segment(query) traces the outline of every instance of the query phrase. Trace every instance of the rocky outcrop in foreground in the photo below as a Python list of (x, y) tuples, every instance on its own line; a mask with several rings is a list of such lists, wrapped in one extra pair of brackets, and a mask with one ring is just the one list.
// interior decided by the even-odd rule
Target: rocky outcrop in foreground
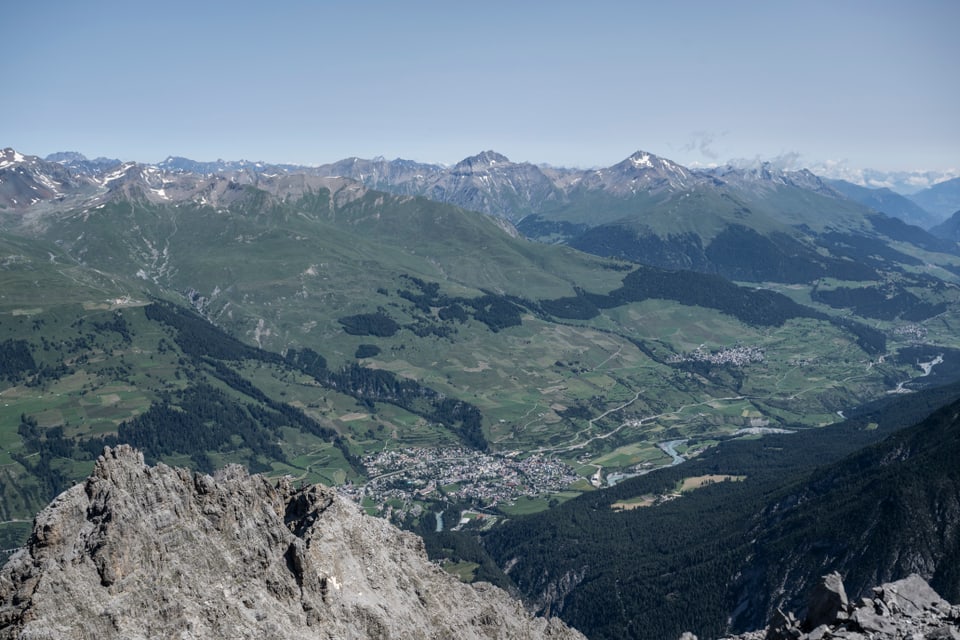
[(230, 466), (213, 477), (162, 465), (147, 467), (141, 454), (126, 445), (104, 451), (88, 481), (64, 492), (37, 516), (28, 546), (14, 554), (0, 572), (0, 638), (21, 638), (414, 638), (583, 639), (559, 621), (533, 617), (501, 590), (489, 585), (464, 585), (428, 561), (421, 540), (361, 511), (327, 487), (313, 486), (298, 489)]
[(726, 640), (819, 640), (836, 639), (859, 640), (960, 640), (960, 606), (953, 606), (944, 600), (920, 577), (914, 574), (904, 579), (873, 588), (873, 597), (862, 597), (859, 602), (849, 602), (840, 574), (833, 573), (825, 576), (811, 595), (806, 616), (800, 621), (792, 614), (779, 611), (767, 629), (729, 638)]

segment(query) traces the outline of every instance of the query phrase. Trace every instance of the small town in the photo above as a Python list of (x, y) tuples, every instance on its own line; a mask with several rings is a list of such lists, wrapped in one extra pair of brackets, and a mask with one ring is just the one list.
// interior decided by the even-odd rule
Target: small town
[(764, 361), (764, 351), (760, 347), (739, 345), (717, 351), (709, 351), (703, 344), (690, 353), (678, 354), (669, 359), (669, 363), (694, 362), (708, 362), (712, 364), (728, 364), (739, 367), (751, 363)]
[(893, 331), (896, 336), (918, 340), (923, 340), (927, 335), (927, 329), (921, 325), (915, 324), (909, 324), (895, 327)]
[(418, 500), (447, 499), (458, 502), (472, 502), (486, 507), (515, 500), (522, 496), (537, 496), (562, 490), (579, 479), (571, 467), (558, 459), (536, 454), (522, 459), (517, 451), (503, 454), (487, 454), (464, 448), (407, 448), (366, 455), (362, 460), (370, 479), (366, 484), (343, 487), (342, 491), (358, 502), (366, 497), (380, 504), (395, 500), (402, 501), (406, 505)]

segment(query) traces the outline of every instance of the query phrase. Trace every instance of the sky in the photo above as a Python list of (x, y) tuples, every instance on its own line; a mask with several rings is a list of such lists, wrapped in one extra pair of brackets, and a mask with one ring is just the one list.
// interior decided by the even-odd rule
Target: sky
[(573, 167), (609, 166), (642, 149), (692, 167), (736, 160), (779, 159), (794, 165), (914, 171), (960, 168), (960, 37), (960, 0), (701, 1), (659, 2), (488, 0), (477, 2), (276, 0), (272, 2), (34, 0), (5, 3), (0, 19), (0, 146), (39, 156), (62, 151), (155, 163), (172, 154), (203, 161), (221, 159), (320, 164), (352, 156), (398, 158), (449, 164), (490, 148), (514, 160)]

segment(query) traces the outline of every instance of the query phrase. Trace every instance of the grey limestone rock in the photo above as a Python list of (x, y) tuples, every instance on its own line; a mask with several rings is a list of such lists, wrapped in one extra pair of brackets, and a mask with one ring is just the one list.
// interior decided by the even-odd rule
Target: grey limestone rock
[(501, 639), (524, 638), (579, 639), (584, 637), (557, 620), (533, 617), (501, 590), (490, 585), (465, 585), (427, 560), (421, 540), (361, 511), (330, 488), (315, 486), (296, 488), (231, 466), (212, 477), (162, 465), (146, 466), (140, 453), (124, 445), (104, 451), (88, 481), (64, 492), (37, 516), (29, 546), (13, 555), (0, 572), (0, 638), (343, 638)]
[(901, 612), (907, 615), (914, 616), (926, 611), (948, 611), (951, 605), (944, 600), (920, 577), (914, 574), (904, 579), (875, 588), (874, 592), (888, 609)]
[(856, 610), (851, 618), (856, 627), (865, 632), (875, 634), (886, 634), (889, 636), (896, 632), (896, 626), (892, 618), (877, 613), (873, 610), (869, 608), (861, 608)]
[(848, 601), (840, 573), (834, 572), (824, 576), (819, 584), (814, 589), (810, 597), (807, 616), (801, 626), (808, 631), (832, 622), (837, 619), (837, 614), (842, 611), (847, 611)]
[(960, 640), (960, 628), (954, 625), (944, 625), (928, 632), (923, 636), (924, 640)]
[(840, 574), (833, 573), (825, 576), (811, 596), (808, 614), (801, 625), (792, 613), (778, 610), (764, 632), (751, 632), (737, 636), (731, 636), (727, 640), (818, 640), (835, 639), (858, 640), (960, 640), (960, 607), (949, 605), (921, 577), (914, 574), (896, 582), (888, 583), (874, 589), (875, 598), (862, 598), (856, 603), (848, 602)]

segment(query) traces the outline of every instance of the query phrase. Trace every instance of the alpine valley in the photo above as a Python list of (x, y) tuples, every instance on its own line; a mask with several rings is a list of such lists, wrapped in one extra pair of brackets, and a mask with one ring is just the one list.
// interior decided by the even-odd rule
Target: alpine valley
[(524, 599), (535, 612), (558, 616), (591, 638), (667, 638), (689, 630), (707, 637), (762, 627), (778, 607), (796, 609), (822, 574), (839, 570), (852, 593), (917, 572), (951, 603), (960, 600), (960, 471), (956, 466), (960, 404), (960, 197), (951, 180), (908, 196), (763, 165), (691, 169), (642, 150), (608, 168), (581, 170), (517, 163), (489, 150), (450, 167), (397, 160), (353, 158), (318, 167), (168, 158), (155, 166), (62, 152), (44, 159), (7, 148), (0, 155), (0, 547), (11, 553), (31, 537), (31, 520), (51, 499), (89, 475), (105, 473), (104, 448), (132, 444), (146, 459), (122, 449), (137, 478), (158, 462), (211, 474), (233, 462), (282, 481), (288, 499), (294, 484), (320, 483), (422, 537), (431, 558), (465, 582), (489, 581)]

